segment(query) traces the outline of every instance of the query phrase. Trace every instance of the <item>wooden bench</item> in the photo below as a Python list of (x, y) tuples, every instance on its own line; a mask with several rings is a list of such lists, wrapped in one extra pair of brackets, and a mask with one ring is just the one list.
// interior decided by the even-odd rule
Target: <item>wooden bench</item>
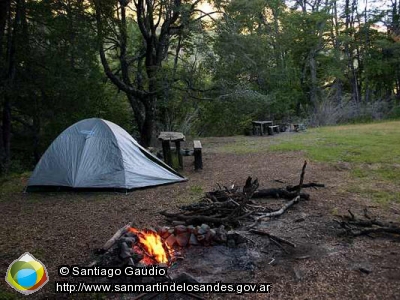
[(265, 126), (273, 125), (273, 122), (271, 121), (252, 121), (253, 129), (253, 135), (264, 135), (265, 130), (264, 129)]
[(272, 125), (274, 126), (270, 126), (266, 127), (268, 128), (268, 134), (270, 135), (274, 135), (274, 133), (279, 133), (279, 125)]
[(202, 157), (202, 146), (200, 141), (198, 140), (194, 140), (193, 145), (194, 143), (194, 164), (195, 170), (198, 170), (203, 168)]

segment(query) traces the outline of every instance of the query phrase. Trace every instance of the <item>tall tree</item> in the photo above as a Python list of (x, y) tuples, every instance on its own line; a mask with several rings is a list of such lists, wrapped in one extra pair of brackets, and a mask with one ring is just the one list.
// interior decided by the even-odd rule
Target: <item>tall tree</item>
[[(140, 141), (143, 146), (149, 147), (155, 127), (157, 104), (158, 100), (162, 98), (166, 90), (171, 88), (170, 84), (171, 80), (164, 80), (163, 65), (168, 59), (169, 51), (172, 47), (173, 42), (177, 42), (175, 55), (178, 56), (184, 30), (194, 22), (198, 22), (211, 15), (202, 12), (198, 7), (201, 0), (135, 0), (131, 3), (125, 0), (114, 1), (106, 0), (93, 0), (96, 13), (100, 58), (106, 75), (115, 86), (126, 94), (133, 111), (140, 136)], [(133, 52), (129, 53), (129, 46), (133, 41), (131, 36), (128, 37), (128, 25), (133, 22), (137, 26), (139, 34), (138, 46)], [(117, 52), (118, 67), (113, 71), (110, 59)]]

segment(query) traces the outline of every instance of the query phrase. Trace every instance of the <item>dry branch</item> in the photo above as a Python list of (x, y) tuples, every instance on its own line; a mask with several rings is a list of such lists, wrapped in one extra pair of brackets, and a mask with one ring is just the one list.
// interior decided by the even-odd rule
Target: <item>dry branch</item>
[(273, 235), (272, 234), (262, 230), (258, 230), (250, 229), (249, 232), (260, 235), (263, 235), (269, 237), (270, 239), (274, 239), (279, 242), (282, 243), (289, 245), (294, 248), (297, 246), (293, 243), (277, 236)]
[(296, 196), (295, 198), (284, 205), (279, 210), (268, 213), (263, 214), (255, 219), (255, 221), (251, 226), (250, 224), (249, 228), (253, 228), (254, 227), (263, 220), (267, 218), (280, 216), (281, 215), (290, 207), (299, 201), (300, 197), (301, 196)]
[[(204, 199), (199, 202), (179, 207), (181, 212), (176, 213), (172, 213), (165, 211), (159, 212), (170, 222), (181, 224), (183, 222), (188, 225), (199, 225), (203, 223), (209, 224), (234, 225), (240, 225), (239, 221), (251, 217), (256, 221), (250, 228), (253, 227), (266, 218), (280, 216), (289, 208), (301, 199), (310, 199), (309, 195), (301, 192), (302, 187), (307, 185), (303, 185), (307, 160), (303, 165), (300, 177), (299, 183), (296, 187), (296, 192), (283, 189), (262, 189), (258, 190), (259, 186), (258, 180), (248, 177), (244, 186), (242, 189), (233, 185), (229, 188), (218, 184), (219, 190), (206, 193)], [(284, 198), (290, 200), (278, 210), (274, 211), (260, 203), (256, 203), (251, 200), (256, 198)], [(307, 186), (313, 186), (316, 184), (310, 182)]]
[(301, 192), (302, 186), (303, 188), (303, 183), (305, 174), (305, 170), (307, 165), (307, 161), (304, 161), (300, 178), (300, 182), (297, 188), (297, 195), (299, 196)]

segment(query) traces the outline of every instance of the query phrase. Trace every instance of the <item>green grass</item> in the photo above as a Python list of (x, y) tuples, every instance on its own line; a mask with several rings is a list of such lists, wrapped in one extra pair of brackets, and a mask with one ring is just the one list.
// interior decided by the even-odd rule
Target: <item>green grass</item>
[(0, 177), (0, 201), (7, 200), (8, 200), (8, 196), (17, 193), (21, 193), (24, 191), (27, 179), (30, 177), (30, 172), (24, 172), (26, 173), (18, 174), (13, 174), (6, 176)]
[(240, 136), (225, 138), (212, 138), (208, 139), (212, 151), (237, 154), (259, 153), (269, 151), (302, 151), (309, 160), (313, 161), (347, 166), (355, 182), (348, 183), (346, 190), (374, 199), (377, 203), (392, 202), (400, 202), (400, 121), (385, 122), (362, 124), (353, 124), (338, 126), (324, 127), (312, 129), (296, 134), (277, 135), (272, 138), (268, 137)]
[(360, 180), (361, 184), (357, 191), (361, 194), (369, 196), (380, 203), (387, 202), (400, 202), (400, 192), (398, 185), (400, 181), (400, 121), (388, 122), (327, 127), (312, 129), (305, 132), (280, 138), (280, 142), (270, 146), (269, 149), (275, 151), (304, 151), (309, 159), (320, 162), (334, 163), (345, 162), (350, 165), (352, 176)]
[[(348, 183), (346, 190), (370, 197), (380, 203), (400, 202), (400, 121), (385, 122), (315, 128), (296, 134), (286, 134), (276, 135), (272, 138), (268, 137), (243, 136), (210, 138), (205, 139), (208, 151), (239, 154), (258, 153), (269, 151), (302, 151), (312, 161), (334, 164), (345, 163), (349, 166), (350, 172), (355, 182)], [(0, 178), (0, 202), (8, 199), (10, 195), (22, 192), (30, 173), (28, 173)], [(191, 186), (189, 192), (191, 200), (202, 196), (203, 191), (201, 187)], [(173, 155), (173, 165), (178, 165), (177, 157)]]
[(287, 136), (281, 139), (281, 143), (271, 146), (270, 150), (304, 150), (313, 159), (317, 161), (330, 162), (336, 162), (340, 161), (356, 163), (364, 163), (371, 164), (375, 163), (388, 164), (400, 163), (400, 122), (393, 122), (327, 127), (312, 129), (294, 136)]

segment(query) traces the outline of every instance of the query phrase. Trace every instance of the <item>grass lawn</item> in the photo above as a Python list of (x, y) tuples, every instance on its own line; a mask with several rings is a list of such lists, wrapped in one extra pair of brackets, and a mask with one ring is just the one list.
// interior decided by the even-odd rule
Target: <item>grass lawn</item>
[(347, 186), (349, 191), (371, 197), (375, 200), (382, 203), (390, 203), (391, 201), (400, 202), (400, 121), (389, 122), (355, 125), (350, 125), (318, 128), (309, 130), (305, 133), (301, 133), (295, 136), (286, 136), (279, 139), (280, 142), (270, 146), (269, 149), (277, 151), (305, 151), (307, 155), (311, 160), (336, 164), (339, 168), (342, 167), (350, 169), (354, 179), (359, 179)]
[[(217, 152), (233, 153), (237, 154), (256, 153), (264, 151), (303, 151), (311, 161), (333, 164), (338, 168), (344, 168), (350, 170), (353, 180), (347, 184), (346, 191), (359, 194), (363, 197), (369, 197), (384, 205), (393, 201), (400, 202), (400, 121), (385, 122), (366, 124), (336, 126), (315, 128), (296, 134), (285, 134), (277, 135), (272, 138), (264, 137), (250, 137), (238, 136), (216, 148)], [(216, 142), (213, 137), (212, 141)]]

